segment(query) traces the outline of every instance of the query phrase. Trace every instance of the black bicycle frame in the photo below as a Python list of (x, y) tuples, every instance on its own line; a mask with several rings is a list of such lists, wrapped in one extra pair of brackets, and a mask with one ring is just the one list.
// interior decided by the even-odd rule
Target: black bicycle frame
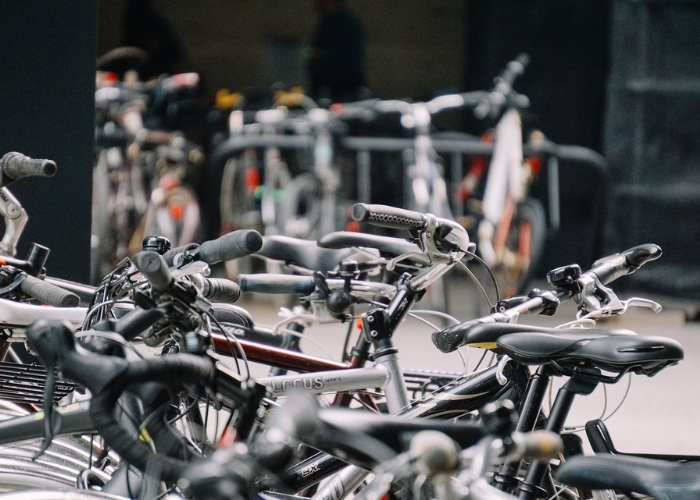
[[(528, 367), (507, 362), (503, 369), (503, 374), (507, 380), (503, 386), (497, 379), (498, 366), (494, 366), (475, 374), (471, 374), (458, 379), (427, 395), (396, 415), (412, 418), (426, 418), (449, 419), (477, 410), (488, 402), (506, 398), (510, 399), (517, 405), (523, 400), (530, 377)], [(318, 453), (286, 470), (282, 477), (283, 481), (294, 491), (301, 491), (325, 479), (346, 465), (347, 463), (331, 455), (324, 453)], [(539, 412), (539, 406), (535, 409)]]

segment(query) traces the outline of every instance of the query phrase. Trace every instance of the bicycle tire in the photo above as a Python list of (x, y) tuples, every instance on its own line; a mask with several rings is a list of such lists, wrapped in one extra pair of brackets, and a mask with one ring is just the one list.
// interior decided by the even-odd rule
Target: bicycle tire
[(518, 204), (506, 241), (506, 255), (494, 270), (501, 291), (506, 296), (524, 293), (542, 258), (546, 242), (547, 232), (547, 225), (545, 211), (541, 203), (535, 199), (529, 198)]
[(195, 194), (189, 187), (178, 186), (168, 190), (164, 190), (163, 199), (157, 203), (151, 200), (145, 217), (144, 232), (142, 236), (135, 233), (130, 250), (140, 249), (140, 243), (145, 236), (155, 235), (166, 236), (174, 247), (180, 247), (198, 241), (200, 234), (199, 228), (200, 216), (200, 210), (198, 201)]
[(220, 212), (222, 233), (227, 233), (234, 230), (243, 229), (255, 229), (262, 232), (262, 224), (260, 211), (256, 207), (255, 193), (249, 188), (246, 179), (246, 173), (249, 168), (256, 168), (251, 166), (246, 166), (242, 158), (229, 158), (225, 165), (222, 178), (219, 207)]
[(335, 217), (335, 214), (323, 214), (322, 205), (323, 201), (322, 182), (314, 173), (304, 173), (293, 178), (287, 185), (279, 217), (283, 234), (292, 237), (306, 239), (315, 239), (321, 236), (320, 231), (322, 217)]

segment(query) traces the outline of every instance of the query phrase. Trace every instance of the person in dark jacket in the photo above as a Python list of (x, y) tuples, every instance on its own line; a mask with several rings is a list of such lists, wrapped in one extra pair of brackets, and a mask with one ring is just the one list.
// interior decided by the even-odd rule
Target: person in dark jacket
[(315, 99), (328, 98), (336, 102), (356, 100), (359, 90), (366, 84), (365, 71), (365, 35), (363, 26), (359, 18), (349, 8), (344, 0), (315, 0), (316, 9), (321, 17), (311, 41), (311, 57), (309, 62), (310, 94)]
[(128, 0), (123, 11), (123, 45), (143, 48), (148, 54), (148, 58), (144, 65), (139, 72), (142, 79), (158, 76), (162, 74), (178, 73), (179, 65), (184, 60), (184, 51), (183, 46), (177, 34), (169, 22), (160, 11), (157, 0)]

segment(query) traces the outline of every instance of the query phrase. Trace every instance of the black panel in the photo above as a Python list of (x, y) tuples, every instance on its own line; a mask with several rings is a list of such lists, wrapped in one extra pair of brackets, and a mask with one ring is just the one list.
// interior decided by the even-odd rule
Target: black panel
[(28, 212), (30, 219), (18, 255), (23, 256), (30, 242), (40, 243), (52, 248), (47, 267), (51, 275), (87, 282), (89, 274), (89, 258), (94, 107), (94, 67), (96, 43), (97, 1), (59, 2), (48, 0), (0, 2), (0, 124), (0, 153), (15, 150), (31, 156), (54, 159), (58, 166), (58, 173), (51, 179), (24, 179), (10, 188)]
[[(494, 78), (508, 62), (524, 51), (530, 55), (530, 63), (523, 77), (516, 82), (515, 89), (531, 98), (531, 108), (524, 118), (524, 125), (539, 128), (552, 140), (561, 144), (575, 144), (601, 151), (606, 87), (609, 65), (609, 40), (610, 6), (608, 0), (537, 0), (470, 0), (468, 14), (469, 32), (465, 86), (468, 90), (491, 88)], [(604, 189), (607, 181), (596, 169), (580, 164), (562, 164), (560, 172), (561, 194), (561, 230), (550, 235), (541, 266), (543, 272), (554, 266), (576, 262), (585, 267), (601, 254), (601, 229), (604, 210)], [(533, 187), (533, 194), (546, 203), (546, 186), (542, 183)], [(484, 124), (468, 120), (471, 133), (483, 130)]]

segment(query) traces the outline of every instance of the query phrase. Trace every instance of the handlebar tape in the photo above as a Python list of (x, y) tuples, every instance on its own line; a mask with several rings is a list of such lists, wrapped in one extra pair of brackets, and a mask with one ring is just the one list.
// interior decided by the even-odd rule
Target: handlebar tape
[(384, 205), (368, 204), (358, 203), (353, 205), (351, 215), (354, 220), (360, 222), (367, 222), (373, 225), (390, 228), (401, 229), (421, 229), (425, 227), (427, 223), (423, 214), (417, 212)]
[(173, 281), (173, 278), (166, 263), (160, 254), (153, 251), (142, 251), (135, 254), (132, 258), (132, 260), (141, 273), (146, 277), (152, 288), (158, 291), (166, 291)]
[(214, 372), (212, 363), (206, 359), (187, 354), (166, 355), (161, 358), (130, 362), (123, 376), (117, 377), (102, 391), (93, 395), (91, 406), (91, 417), (94, 425), (107, 444), (129, 463), (145, 473), (147, 465), (160, 471), (162, 478), (169, 482), (176, 483), (182, 476), (189, 463), (160, 454), (153, 454), (147, 444), (122, 427), (114, 416), (114, 409), (118, 399), (125, 387), (134, 383), (155, 381), (170, 385), (184, 383), (194, 383), (211, 378)]
[(154, 455), (146, 444), (121, 427), (114, 415), (115, 404), (123, 391), (128, 385), (153, 381), (163, 383), (171, 387), (187, 383), (194, 383), (213, 378), (214, 367), (210, 360), (193, 355), (185, 354), (168, 355), (158, 358), (130, 362), (122, 358), (101, 355), (81, 349), (76, 344), (72, 326), (65, 321), (39, 320), (28, 327), (25, 331), (28, 343), (47, 367), (58, 369), (66, 378), (82, 384), (93, 393), (90, 409), (91, 418), (95, 427), (109, 445), (128, 462), (145, 472), (147, 463), (153, 463), (162, 474), (163, 478), (170, 482), (177, 482), (188, 463), (161, 455)]
[(55, 162), (45, 159), (34, 159), (17, 152), (9, 152), (0, 159), (0, 171), (9, 178), (15, 180), (30, 176), (40, 176), (49, 177), (54, 175), (57, 169)]
[(658, 245), (652, 244), (643, 244), (619, 253), (602, 258), (596, 261), (588, 272), (596, 275), (602, 284), (607, 284), (622, 276), (630, 274), (634, 272), (647, 262), (658, 259), (662, 254), (662, 250)]
[(59, 307), (77, 307), (81, 299), (75, 294), (71, 292), (32, 276), (28, 275), (21, 280), (20, 288), (23, 293), (48, 305)]
[(315, 283), (313, 277), (309, 276), (299, 276), (279, 274), (257, 274), (249, 275), (241, 274), (238, 278), (238, 283), (242, 292), (256, 292), (272, 294), (293, 294), (297, 293), (304, 294), (311, 294), (315, 289)]
[(235, 303), (239, 298), (241, 293), (241, 289), (238, 284), (228, 279), (212, 278), (204, 278), (203, 282), (204, 284), (202, 294), (203, 292), (204, 297), (214, 302)]

